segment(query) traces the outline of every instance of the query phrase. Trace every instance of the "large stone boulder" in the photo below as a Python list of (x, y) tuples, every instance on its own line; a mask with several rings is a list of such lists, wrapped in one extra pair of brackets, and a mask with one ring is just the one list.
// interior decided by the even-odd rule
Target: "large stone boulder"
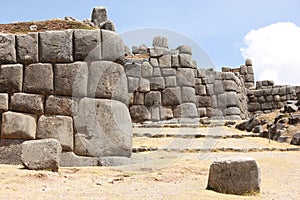
[(103, 99), (95, 99), (83, 98), (80, 102), (78, 115), (74, 117), (76, 131), (75, 138), (75, 154), (82, 156), (107, 157), (108, 156), (122, 156), (131, 157), (132, 137), (133, 133), (130, 115), (126, 105), (118, 101)]
[(46, 139), (42, 140), (37, 140), (27, 141), (23, 143), (22, 142), (21, 151), (21, 159), (24, 166), (29, 169), (36, 170), (49, 170), (57, 172), (59, 168), (59, 161), (62, 149), (60, 144), (57, 140), (53, 139)]
[(221, 193), (241, 195), (245, 194), (252, 193), (260, 192), (260, 187), (261, 181), (260, 174), (260, 170), (255, 160), (251, 158), (247, 157), (235, 157), (231, 158), (227, 158), (216, 161), (211, 164), (209, 172), (209, 176), (207, 189), (210, 189)]
[(300, 133), (296, 133), (293, 137), (291, 141), (291, 144), (296, 145), (300, 145)]

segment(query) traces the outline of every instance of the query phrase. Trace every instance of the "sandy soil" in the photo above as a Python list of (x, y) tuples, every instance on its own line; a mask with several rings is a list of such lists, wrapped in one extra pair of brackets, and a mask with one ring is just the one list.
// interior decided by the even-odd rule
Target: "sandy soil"
[[(212, 153), (205, 155), (205, 158), (199, 154), (195, 153), (184, 154), (161, 152), (148, 152), (148, 153), (133, 154), (133, 160), (136, 164), (120, 167), (95, 167), (73, 168), (61, 168), (60, 173), (55, 173), (43, 171), (32, 171), (24, 169), (20, 166), (0, 165), (0, 199), (132, 199), (136, 198), (141, 199), (244, 199), (300, 199), (300, 170), (298, 169), (300, 165), (300, 152), (267, 152), (239, 153)], [(250, 156), (256, 159), (261, 169), (262, 183), (262, 192), (256, 196), (244, 196), (226, 195), (206, 190), (209, 166), (213, 160), (221, 157), (234, 155), (245, 155)]]

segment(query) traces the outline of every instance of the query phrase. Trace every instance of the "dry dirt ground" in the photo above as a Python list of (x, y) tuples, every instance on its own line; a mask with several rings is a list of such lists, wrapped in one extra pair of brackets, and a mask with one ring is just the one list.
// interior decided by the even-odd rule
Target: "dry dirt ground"
[[(22, 166), (0, 165), (0, 199), (114, 199), (228, 199), (232, 200), (237, 199), (286, 199), (293, 200), (300, 199), (300, 172), (299, 168), (300, 164), (300, 151), (271, 151), (240, 153), (230, 152), (208, 152), (186, 153), (159, 151), (152, 152), (134, 153), (132, 157), (133, 165), (118, 167), (89, 167), (61, 168), (59, 172), (55, 173), (44, 171), (32, 171), (24, 169)], [(209, 167), (213, 160), (227, 156), (234, 156), (236, 155), (249, 156), (255, 158), (259, 165), (261, 170), (261, 193), (253, 196), (240, 196), (220, 194), (206, 189), (207, 184)], [(254, 145), (263, 145), (266, 147), (296, 147), (290, 145), (278, 143), (272, 140), (270, 145), (264, 138), (252, 138), (250, 142)], [(134, 146), (141, 146), (162, 145), (154, 141), (157, 139), (146, 139), (141, 137), (134, 139)], [(221, 139), (218, 143), (223, 144), (224, 140), (231, 141), (227, 139)], [(237, 143), (232, 144), (233, 148)]]

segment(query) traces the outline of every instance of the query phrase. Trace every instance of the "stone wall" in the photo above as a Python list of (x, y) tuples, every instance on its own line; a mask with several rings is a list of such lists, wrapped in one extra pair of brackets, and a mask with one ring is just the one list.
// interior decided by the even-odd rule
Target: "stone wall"
[(248, 90), (247, 94), (248, 98), (248, 110), (253, 114), (268, 113), (281, 108), (290, 100), (297, 100), (296, 92), (296, 88), (295, 86), (283, 85), (275, 85), (274, 87), (274, 83), (275, 82), (266, 80), (267, 81), (257, 81), (256, 84), (256, 88), (251, 90)]
[(127, 79), (123, 65), (125, 51), (123, 41), (115, 32), (97, 29), (98, 30), (79, 30), (51, 31), (16, 35), (10, 34), (0, 34), (0, 101), (1, 123), (1, 144), (8, 144), (18, 141), (51, 138), (57, 139), (62, 146), (63, 152), (61, 160), (63, 166), (81, 165), (98, 165), (98, 158), (115, 156), (126, 157), (131, 157), (132, 135), (132, 125), (128, 107), (128, 98)]
[[(180, 123), (185, 120), (192, 122), (198, 123), (200, 117), (205, 117), (223, 119), (244, 119), (248, 117), (246, 92), (243, 79), (231, 71), (225, 72), (217, 72), (210, 69), (197, 69), (197, 64), (192, 58), (192, 49), (184, 44), (174, 49), (169, 49), (167, 38), (157, 36), (153, 40), (153, 47), (149, 48), (144, 45), (132, 48), (132, 52), (133, 56), (127, 58), (125, 66), (125, 71), (128, 78), (128, 88), (131, 95), (130, 106), (130, 111), (133, 122), (144, 122), (148, 121), (164, 123)], [(251, 74), (253, 77), (253, 69)]]

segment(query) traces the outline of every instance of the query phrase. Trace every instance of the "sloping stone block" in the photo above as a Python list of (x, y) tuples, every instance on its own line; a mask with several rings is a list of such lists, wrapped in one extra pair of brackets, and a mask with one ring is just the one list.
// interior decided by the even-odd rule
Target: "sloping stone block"
[(118, 62), (121, 61), (121, 63), (124, 59), (125, 53), (125, 47), (124, 43), (122, 39), (116, 32), (105, 30), (101, 30), (102, 38), (102, 43), (101, 41), (102, 48), (101, 53), (102, 51), (102, 59), (108, 61), (114, 61)]
[(96, 61), (101, 60), (101, 33), (99, 29), (97, 30), (75, 30), (74, 33), (74, 56), (76, 61)]

